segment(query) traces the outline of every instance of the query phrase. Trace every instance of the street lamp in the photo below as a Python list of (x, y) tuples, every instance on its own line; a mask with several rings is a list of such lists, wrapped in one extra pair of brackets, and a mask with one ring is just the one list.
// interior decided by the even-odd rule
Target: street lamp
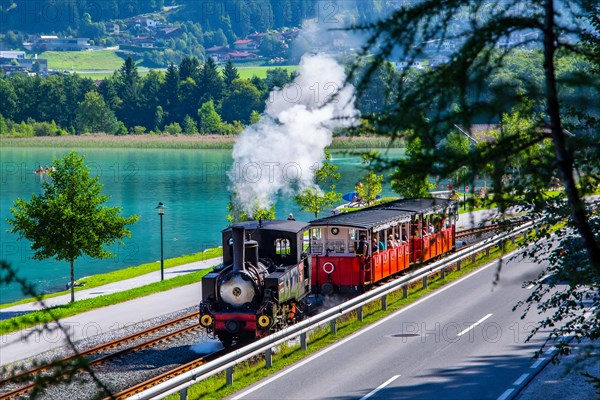
[(161, 202), (159, 202), (157, 207), (154, 208), (158, 209), (158, 213), (160, 218), (160, 246), (161, 268), (161, 281), (165, 280), (164, 279), (164, 267), (163, 246), (163, 220), (162, 218), (164, 214), (164, 211), (167, 207)]

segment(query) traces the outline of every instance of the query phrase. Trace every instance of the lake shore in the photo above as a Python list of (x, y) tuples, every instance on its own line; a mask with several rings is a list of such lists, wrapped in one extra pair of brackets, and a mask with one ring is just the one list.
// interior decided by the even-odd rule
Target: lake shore
[[(7, 147), (79, 148), (148, 148), (191, 149), (232, 149), (237, 136), (209, 135), (149, 135), (151, 134), (118, 136), (103, 134), (86, 134), (82, 135), (31, 137), (24, 138), (0, 137), (0, 147)], [(345, 149), (403, 147), (396, 143), (390, 146), (389, 138), (383, 137), (335, 137), (330, 147), (332, 149)]]

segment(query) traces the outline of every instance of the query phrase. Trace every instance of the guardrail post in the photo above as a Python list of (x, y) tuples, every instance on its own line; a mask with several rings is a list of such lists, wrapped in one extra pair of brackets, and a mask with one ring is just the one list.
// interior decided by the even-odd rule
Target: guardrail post
[(456, 264), (457, 264), (457, 270), (460, 271), (461, 271), (462, 267), (462, 260), (458, 260)]
[(472, 263), (475, 263), (476, 262), (476, 258), (477, 254), (475, 252), (473, 255), (472, 253), (471, 259)]
[(447, 269), (443, 268), (441, 270), (441, 276), (442, 280), (446, 279), (446, 270)]
[(226, 369), (226, 386), (232, 386), (233, 384), (233, 367), (230, 367)]
[(273, 349), (269, 348), (265, 351), (265, 358), (266, 364), (265, 366), (267, 369), (272, 367), (272, 350)]
[(402, 288), (403, 292), (403, 298), (408, 298), (409, 290), (409, 289), (408, 285), (404, 285)]
[(337, 319), (334, 319), (330, 321), (330, 328), (331, 334), (336, 335), (337, 333)]
[(423, 288), (427, 288), (428, 286), (428, 277), (426, 276), (425, 275), (422, 279)]
[(307, 334), (308, 333), (304, 332), (300, 334), (300, 338), (301, 348), (304, 352), (305, 351), (307, 350)]
[(490, 248), (488, 248), (490, 247), (486, 248), (486, 256), (489, 256), (490, 254)]
[(181, 389), (179, 393), (180, 395), (180, 400), (187, 400), (188, 396), (188, 387)]
[(381, 298), (381, 306), (383, 311), (386, 311), (387, 309), (387, 295), (383, 295)]
[(515, 244), (515, 236), (512, 236), (511, 239), (511, 243), (514, 244)]
[(363, 308), (362, 306), (357, 309), (357, 320), (361, 322), (362, 322), (364, 317), (363, 314)]

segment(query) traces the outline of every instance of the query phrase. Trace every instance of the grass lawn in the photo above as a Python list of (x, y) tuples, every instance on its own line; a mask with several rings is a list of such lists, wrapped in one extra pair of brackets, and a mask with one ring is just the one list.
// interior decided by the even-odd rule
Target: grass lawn
[(46, 51), (39, 55), (39, 58), (48, 59), (48, 68), (55, 70), (79, 71), (86, 70), (116, 70), (121, 67), (125, 59), (119, 52), (112, 50), (102, 50), (98, 51)]
[(280, 68), (285, 69), (289, 72), (298, 70), (298, 66), (268, 66), (250, 67), (236, 66), (239, 72), (240, 78), (245, 79), (249, 79), (256, 75), (258, 77), (262, 79), (266, 78), (267, 70), (271, 69)]
[[(85, 312), (97, 308), (115, 304), (151, 294), (190, 284), (199, 282), (201, 277), (212, 269), (208, 268), (204, 270), (121, 292), (89, 299), (78, 301), (74, 303), (50, 308), (50, 312), (46, 311), (40, 311), (5, 320), (0, 321), (0, 334), (4, 334), (36, 325), (42, 323), (51, 321), (53, 317), (59, 319)], [(95, 275), (77, 280), (86, 286), (76, 287), (76, 291), (93, 288), (113, 282), (125, 280), (159, 270), (160, 262), (153, 262), (108, 273)], [(215, 248), (206, 251), (165, 260), (164, 264), (166, 269), (176, 266), (198, 261), (208, 260), (222, 255), (222, 248)], [(30, 298), (11, 303), (0, 305), (0, 309), (31, 302), (36, 300)], [(63, 291), (44, 296), (44, 298), (51, 298), (69, 293), (69, 291)]]

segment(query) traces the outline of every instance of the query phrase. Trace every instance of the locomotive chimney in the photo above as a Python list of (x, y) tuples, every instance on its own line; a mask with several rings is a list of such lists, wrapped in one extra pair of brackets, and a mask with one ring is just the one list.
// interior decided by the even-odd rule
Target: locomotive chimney
[(233, 251), (233, 272), (238, 272), (244, 269), (245, 251), (245, 229), (242, 227), (232, 227)]

